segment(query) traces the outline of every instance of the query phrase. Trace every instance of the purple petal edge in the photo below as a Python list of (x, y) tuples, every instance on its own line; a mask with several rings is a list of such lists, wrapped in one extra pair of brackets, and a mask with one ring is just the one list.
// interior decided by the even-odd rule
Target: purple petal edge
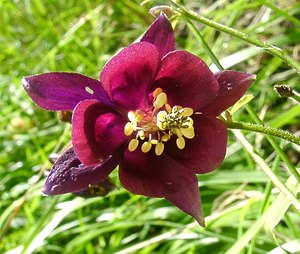
[(25, 77), (22, 79), (22, 83), (25, 90), (34, 102), (41, 107), (48, 110), (73, 110), (76, 105), (81, 101), (85, 99), (96, 99), (105, 104), (111, 105), (112, 104), (101, 84), (98, 80), (86, 76), (78, 73), (55, 72), (41, 74)]
[(108, 61), (105, 65), (100, 75), (100, 80), (107, 93), (115, 104), (127, 110), (135, 110), (149, 107), (148, 95), (151, 83), (159, 63), (159, 53), (155, 45), (147, 42), (138, 42), (130, 45), (122, 50)]
[(88, 167), (82, 164), (77, 157), (74, 152), (73, 148), (70, 148), (61, 155), (58, 159), (53, 166), (49, 175), (47, 178), (43, 191), (44, 195), (56, 195), (65, 193), (76, 192), (86, 188), (91, 184), (97, 184), (105, 179), (118, 164), (119, 158), (119, 154), (114, 155), (110, 156), (107, 160), (100, 164), (94, 167)]
[(75, 107), (72, 118), (72, 142), (75, 153), (81, 162), (87, 166), (93, 167), (99, 164), (99, 162), (105, 161), (108, 157), (116, 151), (121, 149), (121, 147), (128, 138), (124, 135), (124, 126), (128, 120), (116, 112), (118, 108), (105, 105), (96, 100), (83, 100)]
[(165, 198), (170, 202), (186, 213), (190, 215), (198, 222), (200, 226), (205, 227), (205, 223), (200, 196), (199, 191), (197, 178), (194, 174), (193, 177), (186, 178), (185, 180), (185, 184), (182, 185), (181, 189), (178, 193), (176, 192), (173, 194), (166, 196)]
[(204, 219), (201, 204), (197, 178), (195, 174), (191, 171), (178, 163), (173, 159), (166, 155), (158, 156), (152, 151), (145, 153), (139, 150), (132, 152), (126, 150), (120, 161), (119, 172), (119, 178), (122, 186), (132, 193), (152, 197), (162, 197), (166, 199), (183, 211), (196, 219), (200, 225), (204, 226)]
[(237, 71), (226, 70), (216, 73), (215, 76), (218, 81), (220, 89), (217, 98), (210, 104), (201, 110), (204, 114), (208, 114), (213, 116), (217, 116), (225, 110), (236, 103), (246, 92), (254, 81), (256, 76), (251, 74)]
[(180, 50), (176, 50), (169, 53), (162, 59), (160, 68), (155, 78), (155, 81), (153, 85), (153, 90), (158, 87), (162, 88), (168, 96), (168, 102), (171, 106), (176, 105), (180, 105), (183, 107), (191, 107), (194, 111), (198, 111), (205, 107), (214, 101), (218, 94), (219, 89), (219, 85), (214, 75), (204, 61), (198, 57), (186, 51)]
[(157, 48), (158, 49), (160, 58), (161, 58), (168, 53), (175, 50), (175, 45), (174, 32), (171, 24), (166, 14), (162, 13), (152, 24), (141, 39), (141, 42), (148, 42), (154, 44)]

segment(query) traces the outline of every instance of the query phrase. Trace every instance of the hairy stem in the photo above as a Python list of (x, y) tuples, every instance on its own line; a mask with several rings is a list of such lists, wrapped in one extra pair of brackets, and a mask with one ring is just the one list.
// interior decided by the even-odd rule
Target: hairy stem
[(170, 0), (172, 3), (180, 9), (179, 12), (190, 19), (201, 23), (207, 25), (220, 31), (224, 32), (251, 44), (261, 48), (265, 51), (273, 55), (278, 57), (288, 64), (291, 67), (296, 70), (296, 71), (300, 76), (300, 64), (291, 57), (281, 49), (280, 48), (254, 38), (247, 34), (217, 22), (202, 16), (192, 11), (187, 10), (187, 9), (179, 4), (172, 0)]
[(265, 134), (272, 136), (278, 137), (282, 139), (284, 139), (300, 146), (300, 138), (287, 131), (270, 127), (271, 126), (268, 126), (257, 124), (242, 122), (226, 122), (228, 128), (233, 129), (237, 129), (246, 130), (254, 132), (257, 132)]

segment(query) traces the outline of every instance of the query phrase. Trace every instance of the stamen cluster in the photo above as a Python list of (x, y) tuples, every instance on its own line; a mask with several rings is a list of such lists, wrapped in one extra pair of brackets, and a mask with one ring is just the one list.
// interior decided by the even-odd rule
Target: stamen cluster
[(141, 147), (141, 151), (145, 153), (149, 152), (154, 144), (155, 147), (155, 154), (159, 156), (164, 152), (164, 143), (170, 140), (173, 135), (177, 136), (176, 144), (179, 149), (183, 149), (185, 146), (185, 138), (191, 139), (195, 136), (192, 117), (190, 117), (193, 113), (193, 109), (189, 108), (185, 108), (176, 105), (172, 107), (167, 103), (167, 94), (160, 88), (156, 88), (153, 93), (153, 108), (151, 112), (145, 112), (138, 110), (134, 112), (130, 111), (128, 115), (129, 122), (125, 124), (124, 131), (125, 135), (128, 136), (135, 134), (134, 138), (130, 140), (128, 147), (129, 151), (135, 151), (139, 145), (140, 141), (144, 141)]

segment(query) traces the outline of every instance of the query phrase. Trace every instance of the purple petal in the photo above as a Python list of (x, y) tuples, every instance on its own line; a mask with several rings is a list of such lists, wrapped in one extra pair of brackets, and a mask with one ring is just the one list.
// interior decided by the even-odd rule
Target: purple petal
[(219, 83), (220, 88), (219, 93), (217, 97), (213, 102), (203, 109), (202, 108), (201, 112), (215, 116), (217, 116), (225, 110), (236, 103), (245, 93), (254, 81), (257, 76), (247, 73), (227, 70), (217, 73), (215, 76)]
[(174, 32), (171, 24), (169, 20), (163, 12), (152, 24), (146, 32), (142, 38), (141, 41), (148, 42), (154, 44), (157, 48), (159, 52), (159, 57), (160, 59), (169, 52), (175, 50), (175, 45)]
[(199, 174), (207, 173), (212, 171), (220, 165), (223, 161), (226, 153), (227, 139), (227, 129), (225, 124), (220, 120), (216, 118), (204, 116), (205, 115), (196, 114), (193, 118), (194, 122), (195, 136), (193, 139), (186, 139), (186, 143), (185, 148), (181, 150), (176, 147), (175, 140), (174, 143), (167, 143), (166, 152), (180, 164), (196, 173), (201, 173)]
[(105, 180), (106, 178), (117, 165), (119, 160), (119, 155), (110, 156), (107, 160), (100, 164), (94, 167), (88, 167), (82, 164), (75, 154), (73, 148), (70, 148), (60, 156), (53, 166), (49, 175), (46, 181), (44, 188), (43, 193), (47, 195), (54, 195), (66, 193), (79, 191), (86, 188), (91, 184), (97, 184)]
[(132, 45), (124, 49), (111, 59), (105, 66), (100, 76), (100, 79), (104, 88), (113, 101), (124, 108), (134, 110), (138, 108), (142, 108), (148, 105), (148, 99), (146, 95), (148, 94), (151, 82), (158, 65), (158, 51), (154, 45), (146, 42), (132, 44)]
[(165, 197), (166, 199), (186, 213), (190, 215), (195, 218), (198, 223), (202, 226), (205, 227), (204, 215), (203, 213), (201, 201), (199, 192), (198, 183), (197, 177), (194, 175), (194, 177), (189, 179), (183, 179), (184, 183), (182, 185), (180, 193), (175, 192), (174, 194), (169, 195)]
[(103, 161), (121, 147), (127, 138), (124, 134), (124, 127), (127, 121), (124, 117), (120, 115), (111, 107), (103, 104), (95, 100), (86, 100), (79, 103), (75, 108), (72, 120), (72, 141), (75, 152), (81, 162), (88, 166), (94, 166)]
[(171, 106), (178, 105), (185, 107), (190, 107), (196, 110), (198, 110), (212, 102), (217, 96), (219, 87), (218, 83), (213, 74), (209, 69), (205, 62), (204, 62), (199, 58), (185, 51), (174, 51), (163, 57), (161, 67), (155, 79), (156, 79), (153, 91), (155, 87), (160, 87), (168, 94), (168, 101)]
[(35, 103), (39, 105), (39, 106), (48, 110), (73, 110), (76, 105), (81, 101), (85, 99), (96, 99), (106, 104), (111, 104), (109, 99), (100, 82), (96, 80), (78, 73), (52, 72), (23, 78), (22, 81), (24, 87), (26, 91)]
[(133, 193), (153, 197), (163, 197), (167, 199), (183, 211), (193, 216), (200, 224), (203, 222), (203, 218), (197, 181), (195, 174), (191, 171), (182, 166), (166, 155), (156, 156), (152, 150), (147, 153), (142, 153), (139, 149), (133, 152), (126, 150), (119, 166), (119, 175), (121, 183), (126, 189)]

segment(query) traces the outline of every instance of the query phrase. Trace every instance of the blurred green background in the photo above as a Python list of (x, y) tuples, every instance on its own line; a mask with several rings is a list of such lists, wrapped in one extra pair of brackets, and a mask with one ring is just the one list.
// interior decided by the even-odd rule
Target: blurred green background
[[(148, 12), (150, 8), (158, 4), (169, 4), (175, 12), (176, 7), (167, 1), (98, 1), (84, 0), (80, 1), (40, 0), (0, 0), (1, 21), (0, 30), (0, 204), (0, 253), (123, 253), (221, 253), (273, 253), (300, 253), (300, 222), (299, 211), (272, 184), (269, 178), (253, 160), (235, 136), (230, 133), (226, 160), (216, 171), (198, 177), (204, 211), (206, 216), (207, 229), (200, 228), (191, 218), (163, 199), (153, 199), (130, 194), (121, 187), (115, 170), (112, 177), (118, 187), (106, 196), (86, 199), (69, 194), (55, 197), (43, 197), (41, 191), (45, 178), (45, 172), (52, 166), (48, 158), (51, 153), (58, 153), (70, 140), (70, 125), (59, 121), (56, 114), (37, 108), (23, 90), (20, 79), (24, 76), (53, 71), (74, 71), (97, 78), (105, 62), (121, 48), (127, 46), (139, 38), (154, 19)], [(225, 68), (258, 74), (257, 80), (248, 93), (255, 96), (248, 106), (235, 113), (235, 120), (254, 122), (252, 111), (256, 112), (267, 124), (299, 134), (300, 105), (288, 99), (279, 97), (273, 90), (274, 84), (287, 84), (300, 91), (299, 75), (281, 59), (271, 55), (259, 48), (226, 33), (193, 21), (195, 26)], [(239, 0), (191, 1), (176, 1), (195, 13), (197, 13), (247, 34), (259, 40), (271, 43), (281, 48), (298, 62), (300, 57), (300, 3), (296, 1)], [(263, 135), (243, 132), (255, 150), (275, 173), (278, 180), (284, 183), (289, 179), (288, 185), (296, 193), (299, 186), (290, 175), (288, 168)], [(175, 13), (172, 19), (178, 48), (187, 50), (204, 59), (209, 65), (213, 63), (198, 34), (187, 25), (189, 19), (187, 15)], [(276, 140), (292, 165), (299, 167), (299, 146)]]

